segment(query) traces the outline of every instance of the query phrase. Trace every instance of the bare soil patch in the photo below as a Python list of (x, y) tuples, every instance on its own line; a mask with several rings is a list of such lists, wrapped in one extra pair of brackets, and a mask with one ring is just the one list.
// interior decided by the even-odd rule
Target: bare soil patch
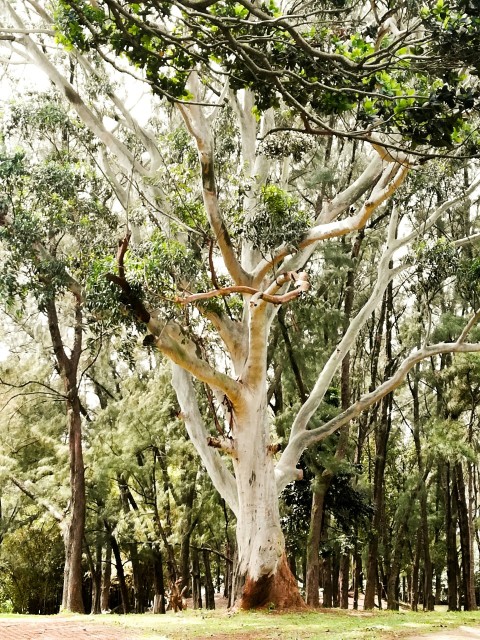
[(36, 620), (26, 620), (6, 619), (0, 620), (0, 640), (138, 640), (142, 637), (131, 631), (120, 628), (114, 625), (97, 624), (89, 621), (82, 621), (55, 616), (57, 617), (40, 617)]
[(480, 628), (462, 626), (453, 630), (451, 629), (440, 632), (430, 633), (422, 635), (410, 636), (404, 640), (459, 640), (463, 639), (476, 640), (480, 640)]

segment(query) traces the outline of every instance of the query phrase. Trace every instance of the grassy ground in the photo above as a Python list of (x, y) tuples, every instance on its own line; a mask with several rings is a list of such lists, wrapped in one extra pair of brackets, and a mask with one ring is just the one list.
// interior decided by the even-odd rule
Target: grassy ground
[[(211, 612), (188, 610), (182, 613), (154, 616), (150, 614), (122, 616), (116, 615), (90, 616), (69, 616), (71, 620), (79, 621), (88, 628), (93, 629), (98, 625), (127, 631), (128, 638), (143, 640), (184, 640), (189, 639), (208, 640), (381, 640), (405, 639), (426, 634), (450, 632), (450, 637), (457, 637), (454, 630), (461, 626), (476, 627), (480, 630), (480, 612), (461, 612), (449, 613), (442, 611), (423, 613), (378, 611), (374, 612), (331, 610), (310, 611), (293, 613), (261, 612), (245, 612), (231, 613), (225, 610)], [(35, 621), (42, 626), (41, 616), (27, 616), (1, 615), (0, 620), (8, 618)]]
[(439, 612), (423, 613), (378, 611), (373, 613), (335, 610), (292, 613), (260, 612), (244, 612), (232, 614), (226, 611), (203, 612), (188, 610), (186, 612), (175, 614), (170, 612), (163, 616), (143, 615), (115, 616), (110, 615), (85, 618), (93, 624), (113, 624), (119, 628), (128, 629), (132, 636), (155, 640), (211, 639), (224, 640), (245, 640), (249, 639), (264, 640), (357, 640), (398, 639), (436, 632), (452, 631), (462, 625), (480, 628), (480, 612)]

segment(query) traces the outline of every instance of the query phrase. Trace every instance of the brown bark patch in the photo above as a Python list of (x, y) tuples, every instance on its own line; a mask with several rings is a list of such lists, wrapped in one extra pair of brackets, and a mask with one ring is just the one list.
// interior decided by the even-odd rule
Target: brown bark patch
[(285, 554), (279, 563), (276, 573), (269, 576), (262, 576), (257, 580), (253, 580), (251, 577), (247, 576), (239, 605), (243, 609), (250, 609), (266, 607), (271, 607), (278, 610), (289, 609), (306, 609), (306, 606), (299, 592), (297, 583), (290, 569)]

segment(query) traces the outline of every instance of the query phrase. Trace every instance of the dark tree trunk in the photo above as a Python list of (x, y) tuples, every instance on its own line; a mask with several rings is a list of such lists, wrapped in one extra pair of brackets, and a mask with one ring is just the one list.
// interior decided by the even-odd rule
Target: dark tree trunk
[(101, 594), (102, 574), (101, 570), (102, 562), (102, 546), (100, 537), (97, 533), (95, 548), (95, 558), (93, 558), (87, 543), (85, 545), (91, 577), (91, 614), (101, 614)]
[[(226, 560), (225, 565), (225, 575), (224, 596), (230, 604), (232, 601), (233, 574), (234, 562)], [(228, 541), (225, 548), (225, 554), (227, 558), (231, 558), (235, 555), (232, 551), (231, 545)]]
[(397, 544), (395, 548), (395, 553), (393, 561), (391, 565), (387, 581), (387, 609), (392, 610), (399, 610), (399, 595), (398, 591), (400, 566), (401, 548), (400, 544)]
[(463, 470), (461, 462), (456, 462), (454, 469), (456, 498), (457, 502), (462, 564), (462, 588), (464, 595), (464, 609), (469, 611), (477, 609), (475, 593), (474, 559), (471, 555), (471, 551), (472, 547), (470, 537), (471, 532), (469, 519)]
[(69, 356), (64, 346), (60, 330), (55, 300), (51, 297), (46, 303), (49, 331), (56, 361), (65, 391), (70, 471), (70, 517), (64, 528), (63, 534), (65, 550), (65, 560), (62, 605), (62, 610), (80, 613), (84, 612), (82, 593), (83, 572), (82, 567), (82, 549), (84, 536), (86, 511), (85, 483), (82, 441), (81, 407), (78, 394), (77, 379), (79, 362), (82, 351), (83, 326), (82, 321), (82, 304), (80, 299), (75, 299), (74, 341)]
[(458, 611), (458, 592), (457, 575), (458, 571), (457, 554), (456, 529), (457, 512), (455, 494), (453, 488), (452, 473), (450, 464), (447, 460), (445, 464), (445, 503), (446, 507), (445, 512), (445, 516), (447, 556), (447, 573), (448, 595), (448, 611)]
[[(368, 547), (366, 573), (366, 583), (364, 605), (364, 609), (373, 609), (375, 605), (375, 593), (378, 589), (378, 562), (379, 540), (383, 528), (384, 512), (384, 481), (387, 447), (391, 425), (392, 393), (383, 398), (381, 406), (381, 418), (376, 422), (375, 435), (375, 455), (373, 493), (373, 500), (374, 510)], [(389, 316), (391, 311), (391, 285), (389, 285), (382, 304), (375, 343), (374, 351), (372, 355), (372, 373), (378, 370), (379, 351), (383, 327), (385, 322), (386, 332), (385, 341), (387, 353), (387, 363), (384, 374), (385, 379), (389, 376), (391, 364), (391, 329)], [(372, 375), (372, 384), (370, 388), (372, 390), (375, 384), (375, 379)]]
[(420, 434), (420, 415), (419, 400), (418, 377), (418, 367), (416, 367), (414, 373), (413, 382), (410, 386), (413, 399), (413, 434), (415, 445), (420, 482), (418, 495), (420, 507), (420, 515), (421, 525), (418, 534), (422, 538), (423, 562), (423, 574), (421, 588), (423, 595), (423, 610), (430, 611), (434, 610), (433, 585), (433, 567), (431, 559), (427, 504), (427, 491), (426, 482), (427, 474), (425, 473), (423, 457)]
[(102, 579), (101, 596), (101, 611), (109, 611), (109, 601), (111, 581), (111, 576), (112, 550), (110, 536), (107, 536), (105, 547), (105, 558), (104, 562)]
[(84, 468), (82, 445), (82, 432), (79, 400), (77, 395), (72, 401), (67, 401), (67, 411), (69, 426), (70, 481), (71, 493), (70, 519), (64, 533), (65, 559), (64, 581), (62, 603), (62, 610), (78, 613), (84, 613), (84, 606), (82, 594), (83, 571), (82, 566), (82, 555), (86, 508)]
[(323, 560), (322, 566), (323, 586), (323, 598), (322, 603), (325, 608), (333, 608), (333, 595), (332, 572), (332, 559), (331, 555), (327, 555)]
[(418, 611), (419, 595), (419, 584), (420, 562), (422, 539), (421, 531), (419, 529), (417, 532), (417, 539), (412, 573), (411, 594), (411, 605), (412, 611)]
[(215, 609), (215, 591), (212, 576), (210, 561), (210, 555), (207, 549), (203, 549), (202, 551), (204, 568), (205, 572), (205, 608), (211, 610)]
[(320, 557), (319, 559), (325, 496), (331, 480), (320, 476), (312, 495), (312, 505), (309, 535), (307, 545), (307, 562), (306, 585), (306, 604), (313, 607), (319, 607), (319, 591)]
[(348, 609), (349, 605), (349, 584), (350, 562), (350, 553), (342, 553), (340, 561), (340, 608), (344, 609)]
[[(307, 546), (306, 593), (306, 604), (315, 607), (319, 606), (319, 588), (320, 566), (319, 554), (324, 515), (325, 496), (330, 486), (333, 474), (328, 468), (317, 480), (317, 485), (312, 497), (312, 505), (309, 535)], [(344, 320), (343, 331), (347, 330), (353, 307), (355, 289), (354, 284), (355, 271), (352, 267), (347, 273), (345, 285)], [(341, 401), (342, 409), (348, 409), (351, 398), (350, 377), (350, 356), (348, 352), (342, 362), (341, 375)], [(348, 429), (344, 428), (340, 434), (335, 457), (337, 462), (345, 457), (348, 439)], [(351, 259), (354, 260), (358, 257), (365, 232), (361, 231), (356, 238), (351, 250)], [(300, 396), (305, 392), (301, 380), (297, 380)], [(301, 398), (302, 402), (307, 398)], [(348, 595), (347, 597), (347, 609), (348, 607)]]
[(332, 593), (333, 607), (338, 608), (340, 603), (339, 600), (340, 593), (339, 588), (340, 566), (340, 553), (338, 548), (335, 548), (332, 558)]
[(442, 598), (441, 596), (442, 590), (442, 584), (441, 573), (436, 572), (435, 575), (435, 604), (440, 606)]
[(380, 424), (377, 428), (376, 441), (376, 450), (374, 480), (374, 513), (370, 538), (368, 548), (366, 575), (367, 580), (366, 584), (364, 606), (365, 609), (373, 609), (375, 604), (375, 592), (379, 590), (377, 589), (378, 579), (378, 561), (379, 539), (382, 529), (384, 517), (384, 479), (386, 459), (386, 452), (390, 427), (390, 421), (387, 416), (388, 407), (386, 399), (384, 399), (384, 407)]
[(122, 603), (123, 613), (127, 615), (130, 611), (128, 590), (125, 578), (125, 575), (120, 550), (116, 539), (113, 535), (111, 527), (106, 522), (105, 524), (106, 528), (109, 533), (110, 542), (114, 557), (117, 576), (119, 583)]
[(153, 614), (166, 614), (166, 602), (164, 582), (163, 571), (163, 565), (161, 552), (157, 548), (152, 548), (153, 577), (154, 591), (154, 597)]
[(202, 606), (201, 583), (201, 579), (199, 558), (198, 551), (194, 548), (192, 548), (191, 552), (192, 568), (191, 572), (192, 578), (192, 587), (193, 609), (201, 609), (203, 605)]
[(362, 560), (361, 556), (358, 551), (356, 541), (355, 545), (354, 560), (355, 564), (354, 575), (353, 603), (353, 609), (358, 611), (359, 597), (359, 593), (363, 591), (362, 574)]
[(143, 613), (145, 609), (144, 603), (143, 592), (144, 577), (143, 566), (138, 553), (138, 547), (136, 543), (128, 543), (128, 549), (131, 563), (134, 595), (134, 613)]

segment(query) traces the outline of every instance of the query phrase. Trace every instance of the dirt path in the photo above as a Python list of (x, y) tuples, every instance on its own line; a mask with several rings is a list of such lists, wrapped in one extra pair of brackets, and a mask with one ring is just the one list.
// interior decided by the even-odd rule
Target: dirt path
[(478, 640), (480, 639), (480, 627), (472, 627), (462, 626), (454, 630), (449, 630), (422, 635), (411, 636), (404, 640), (459, 640), (463, 639)]
[(8, 619), (0, 620), (0, 640), (140, 640), (140, 636), (131, 631), (121, 629), (117, 626), (78, 621), (56, 616), (52, 618), (45, 617), (38, 620), (22, 620)]

